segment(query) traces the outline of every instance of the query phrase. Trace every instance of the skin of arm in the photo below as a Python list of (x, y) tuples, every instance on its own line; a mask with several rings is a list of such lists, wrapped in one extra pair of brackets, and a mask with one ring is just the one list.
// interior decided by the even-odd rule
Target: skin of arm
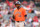
[(27, 19), (27, 15), (25, 15), (25, 19)]

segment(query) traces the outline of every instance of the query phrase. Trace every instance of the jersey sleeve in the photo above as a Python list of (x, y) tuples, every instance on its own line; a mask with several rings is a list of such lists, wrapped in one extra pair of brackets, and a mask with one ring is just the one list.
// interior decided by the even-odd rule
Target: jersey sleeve
[(27, 14), (25, 9), (23, 9), (23, 15), (26, 15)]

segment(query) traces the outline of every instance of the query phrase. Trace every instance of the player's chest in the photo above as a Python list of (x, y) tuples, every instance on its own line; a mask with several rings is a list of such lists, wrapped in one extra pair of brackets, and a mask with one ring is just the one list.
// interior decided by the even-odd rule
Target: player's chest
[(18, 10), (14, 13), (17, 14), (22, 14), (22, 10)]

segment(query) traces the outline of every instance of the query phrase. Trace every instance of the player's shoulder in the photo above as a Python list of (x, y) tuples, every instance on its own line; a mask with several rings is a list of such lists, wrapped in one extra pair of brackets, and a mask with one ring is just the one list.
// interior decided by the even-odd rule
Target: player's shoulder
[(21, 8), (22, 10), (26, 10), (22, 7)]

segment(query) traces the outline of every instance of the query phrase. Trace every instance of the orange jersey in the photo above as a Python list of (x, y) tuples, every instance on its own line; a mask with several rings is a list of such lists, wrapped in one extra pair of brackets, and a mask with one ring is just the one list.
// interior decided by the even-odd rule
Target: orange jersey
[(23, 9), (22, 7), (18, 10), (19, 9), (14, 10), (14, 14), (16, 22), (17, 21), (25, 21), (25, 18), (24, 17), (26, 13), (25, 9)]

